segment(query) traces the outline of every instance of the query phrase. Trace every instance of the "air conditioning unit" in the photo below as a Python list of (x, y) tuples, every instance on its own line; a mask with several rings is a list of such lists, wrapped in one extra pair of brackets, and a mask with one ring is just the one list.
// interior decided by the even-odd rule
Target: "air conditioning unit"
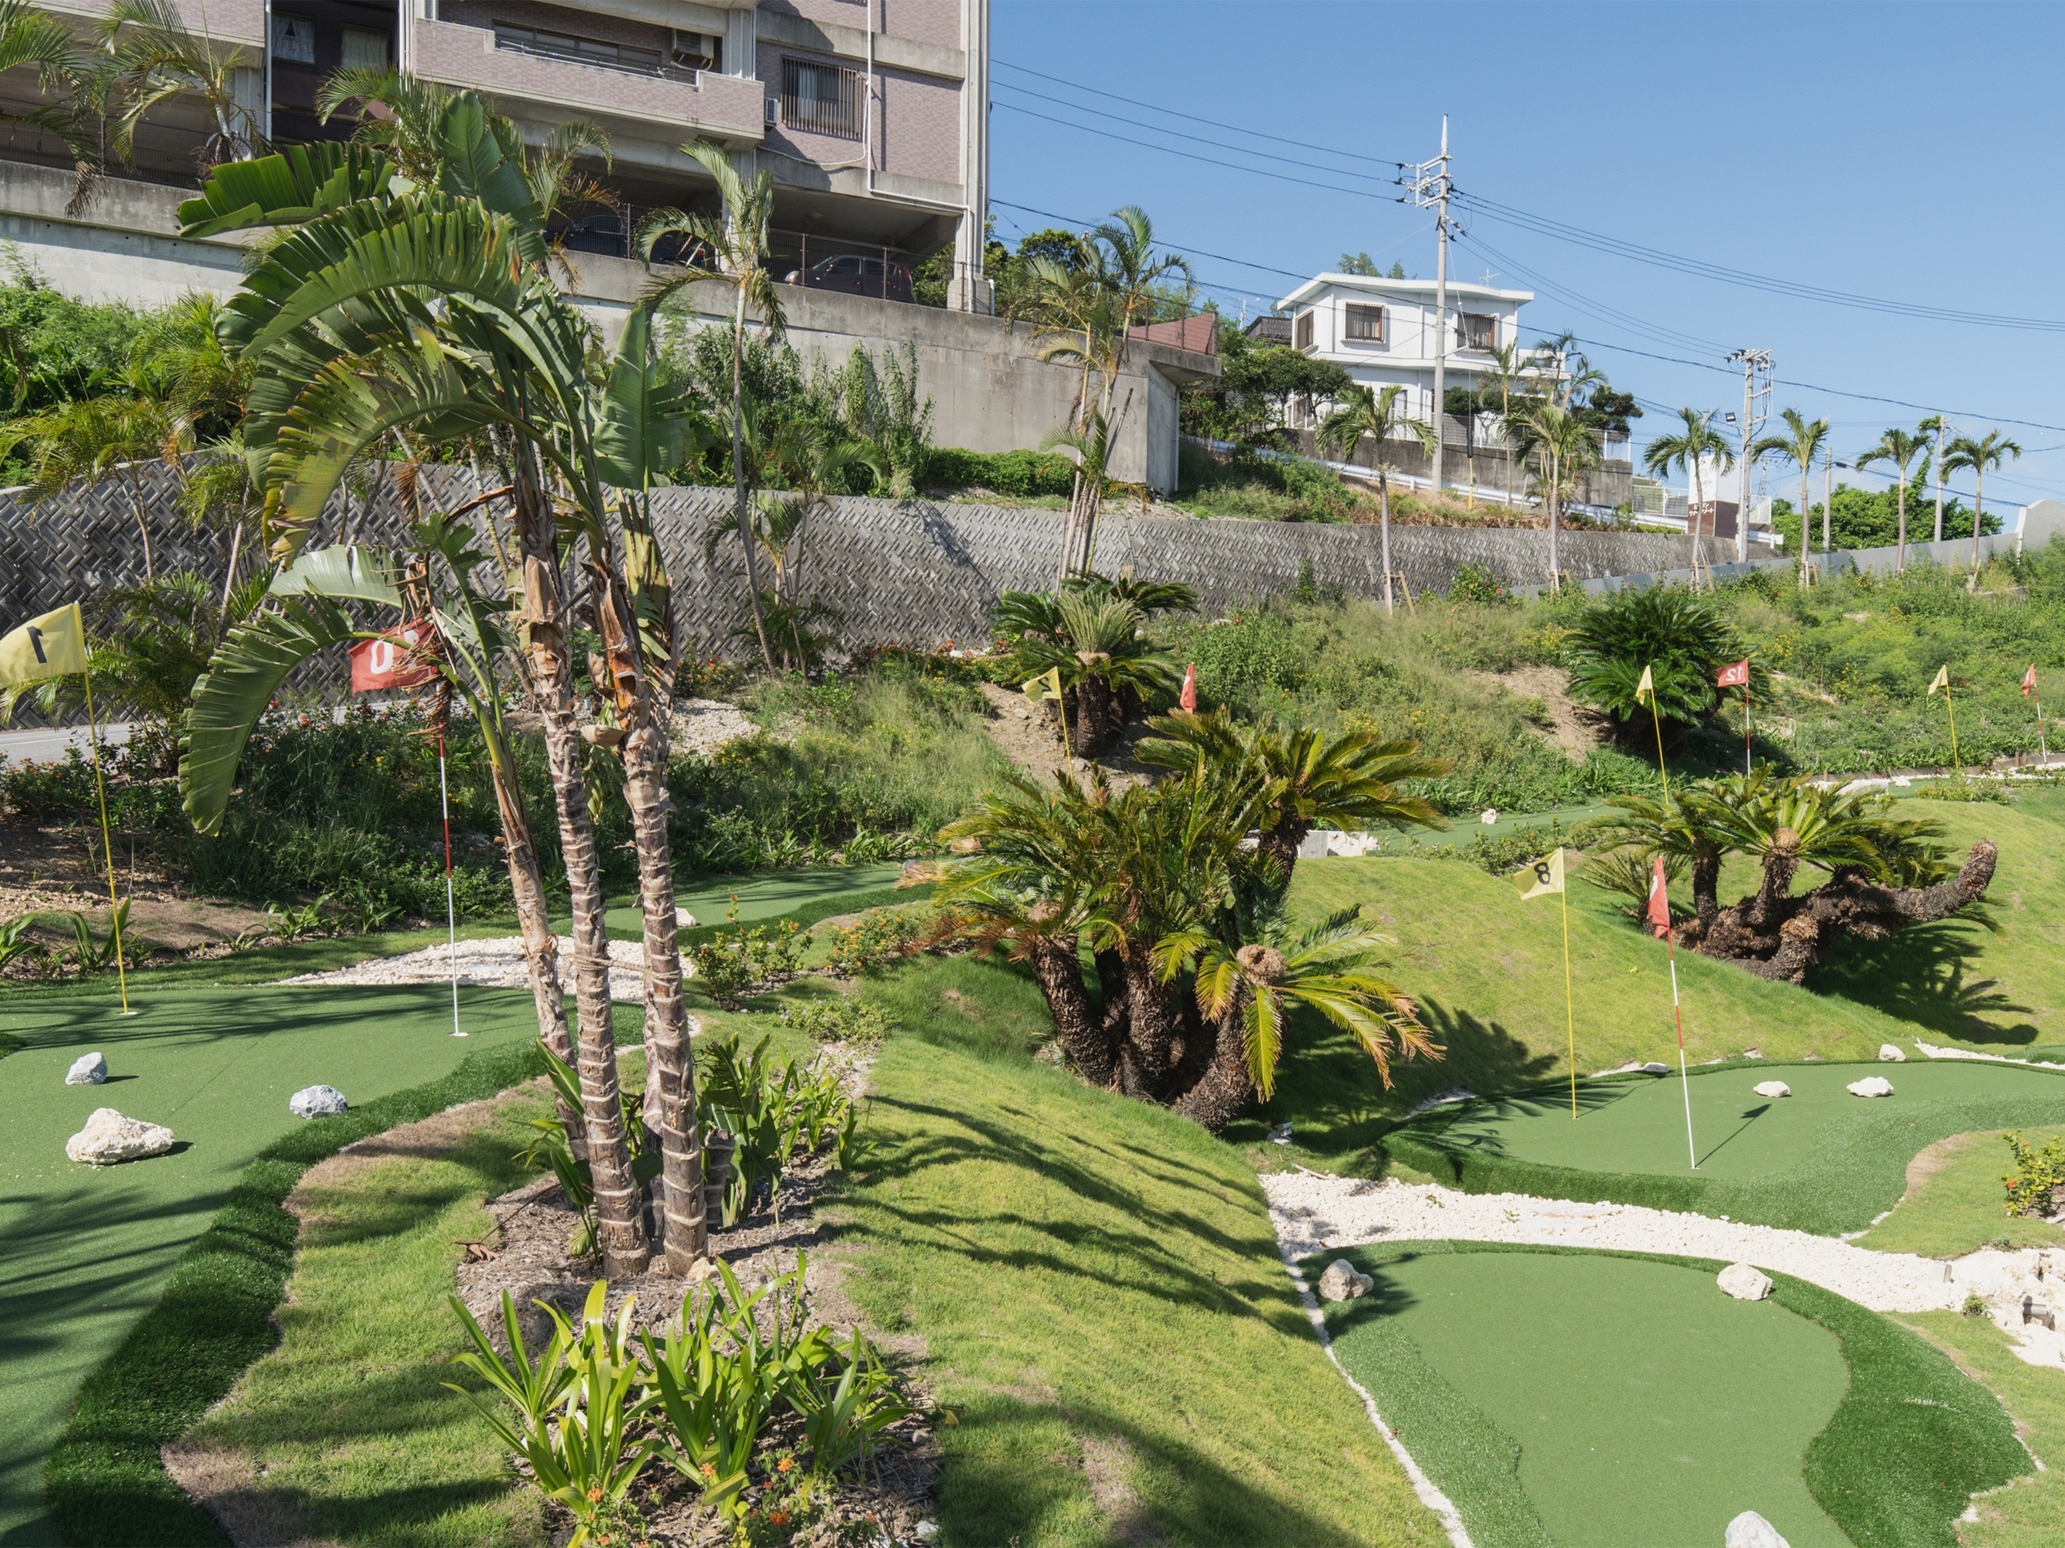
[(764, 122), (767, 127), (777, 127), (780, 122), (780, 114), (779, 99), (772, 96), (764, 98)]

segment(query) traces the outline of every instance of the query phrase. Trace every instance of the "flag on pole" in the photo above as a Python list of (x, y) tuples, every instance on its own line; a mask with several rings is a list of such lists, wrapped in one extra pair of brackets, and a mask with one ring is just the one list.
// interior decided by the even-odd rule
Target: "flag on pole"
[(1939, 670), (1928, 686), (1927, 692), (1931, 697), (1941, 690), (1947, 692), (1950, 685), (1946, 663)]
[(87, 655), (80, 607), (76, 602), (37, 617), (0, 638), (0, 688), (67, 675), (84, 675), (87, 670)]
[(1732, 686), (1747, 687), (1749, 680), (1749, 663), (1746, 659), (1722, 666), (1716, 675), (1716, 685), (1723, 688)]
[(1195, 713), (1197, 709), (1197, 698), (1195, 674), (1195, 663), (1186, 665), (1185, 675), (1179, 697), (1179, 710), (1188, 713)]
[(411, 620), (371, 640), (362, 641), (350, 648), (351, 692), (360, 693), (415, 687), (435, 680), (439, 670), (422, 657), (421, 647), (432, 638), (432, 624), (426, 620)]
[(1659, 854), (1653, 857), (1653, 868), (1651, 886), (1645, 911), (1645, 915), (1657, 938), (1665, 938), (1670, 933), (1671, 921), (1667, 893), (1667, 882), (1663, 857)]
[(2021, 683), (2021, 691), (2024, 697), (2029, 697), (2033, 695), (2038, 685), (2037, 669), (2034, 663), (2031, 663)]
[(1063, 700), (1063, 690), (1058, 666), (1046, 672), (1028, 680), (1021, 687), (1026, 697), (1036, 702), (1050, 701), (1059, 702)]
[(1520, 872), (1517, 877), (1523, 901), (1553, 894), (1560, 895), (1566, 996), (1566, 1027), (1569, 1052), (1569, 1073), (1571, 1114), (1574, 1121), (1578, 1118), (1574, 1029), (1574, 1003), (1569, 938), (1566, 851), (1559, 847)]
[(1559, 848), (1536, 861), (1516, 875), (1523, 901), (1547, 895), (1564, 893), (1566, 889), (1566, 871), (1565, 850)]
[(1635, 690), (1635, 696), (1638, 701), (1647, 701), (1653, 704), (1655, 692), (1651, 665), (1645, 665), (1643, 672)]

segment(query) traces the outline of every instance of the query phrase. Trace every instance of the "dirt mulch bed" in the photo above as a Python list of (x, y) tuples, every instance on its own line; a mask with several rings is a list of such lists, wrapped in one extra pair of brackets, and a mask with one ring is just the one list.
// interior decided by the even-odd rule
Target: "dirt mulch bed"
[[(108, 911), (107, 876), (97, 828), (38, 825), (11, 821), (0, 825), (0, 921), (27, 913), (85, 912), (103, 932)], [(190, 896), (155, 865), (147, 853), (114, 834), (118, 893), (130, 902), (130, 936), (153, 950), (176, 955), (225, 944), (267, 921), (262, 910)], [(38, 936), (56, 945), (71, 938), (57, 930), (39, 927)]]

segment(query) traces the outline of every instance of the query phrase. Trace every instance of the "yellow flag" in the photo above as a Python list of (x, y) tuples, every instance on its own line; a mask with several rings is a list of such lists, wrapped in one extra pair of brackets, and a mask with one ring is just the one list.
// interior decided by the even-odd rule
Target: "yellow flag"
[(1548, 855), (1536, 861), (1518, 873), (1515, 879), (1521, 888), (1522, 901), (1566, 891), (1566, 858), (1564, 849), (1559, 847)]
[(1947, 664), (1939, 668), (1939, 671), (1928, 686), (1928, 694), (1932, 696), (1940, 690), (1947, 691), (1950, 686), (1949, 682)]
[(0, 638), (0, 687), (87, 672), (87, 659), (80, 607), (74, 603), (40, 616)]
[(1651, 666), (1646, 665), (1635, 690), (1635, 695), (1638, 701), (1653, 700), (1655, 693)]
[(1063, 691), (1058, 666), (1045, 673), (1028, 680), (1022, 685), (1025, 696), (1037, 702), (1049, 700), (1059, 702), (1063, 699)]

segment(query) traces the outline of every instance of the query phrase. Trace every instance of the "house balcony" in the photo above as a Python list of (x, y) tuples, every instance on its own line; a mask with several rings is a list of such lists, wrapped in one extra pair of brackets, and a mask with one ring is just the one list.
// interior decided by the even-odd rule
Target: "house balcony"
[(412, 51), (414, 70), (422, 78), (448, 86), (479, 91), (507, 105), (528, 104), (543, 109), (553, 122), (577, 116), (664, 127), (668, 134), (686, 140), (701, 137), (757, 143), (763, 135), (765, 90), (757, 79), (701, 72), (684, 79), (654, 71), (580, 62), (523, 47), (499, 45), (495, 30), (417, 19), (413, 28)]
[[(187, 26), (197, 33), (205, 31), (216, 43), (241, 45), (255, 54), (244, 62), (254, 66), (260, 63), (254, 52), (265, 47), (267, 0), (185, 0), (178, 9)], [(58, 15), (96, 22), (113, 8), (113, 0), (44, 0), (39, 8)]]

